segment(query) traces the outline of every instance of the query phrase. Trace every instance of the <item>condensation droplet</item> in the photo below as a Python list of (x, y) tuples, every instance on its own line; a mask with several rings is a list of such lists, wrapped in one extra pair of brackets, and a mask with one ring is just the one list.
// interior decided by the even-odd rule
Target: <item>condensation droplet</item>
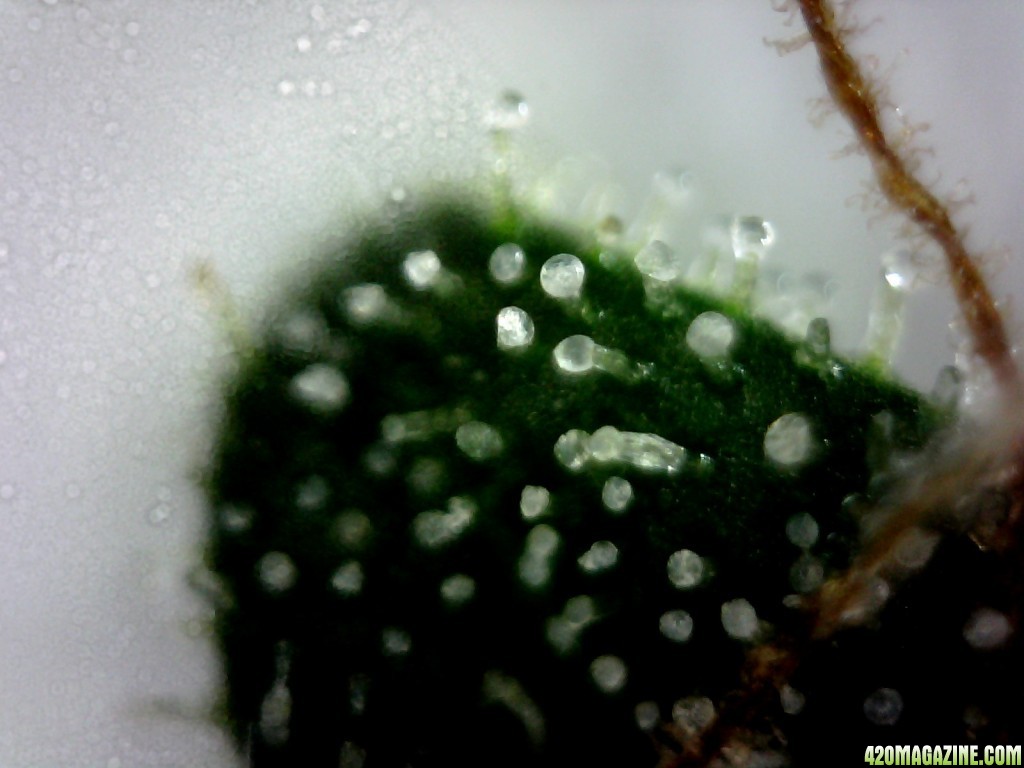
[(291, 558), (285, 553), (275, 551), (266, 553), (257, 563), (257, 575), (262, 585), (270, 593), (281, 593), (288, 590), (295, 584), (297, 577), (297, 569)]
[(643, 247), (634, 258), (634, 262), (640, 273), (657, 281), (664, 282), (675, 280), (678, 276), (679, 265), (676, 256), (669, 246), (658, 240), (654, 240)]
[(689, 613), (684, 610), (678, 609), (665, 612), (659, 619), (659, 628), (661, 633), (671, 641), (680, 643), (688, 641), (692, 633), (693, 627), (693, 620)]
[(798, 513), (788, 518), (785, 529), (787, 537), (791, 543), (802, 549), (808, 549), (816, 543), (819, 533), (819, 527), (814, 517), (807, 513)]
[(764, 439), (764, 450), (766, 458), (781, 469), (791, 470), (804, 466), (813, 454), (814, 439), (810, 421), (806, 416), (800, 413), (787, 413), (775, 420), (766, 431)]
[(348, 597), (360, 594), (364, 581), (364, 573), (361, 564), (355, 561), (349, 561), (338, 568), (331, 577), (331, 587), (342, 596)]
[(504, 442), (501, 435), (496, 428), (483, 422), (472, 421), (458, 427), (456, 431), (456, 442), (459, 448), (466, 456), (477, 461), (482, 461), (494, 458), (501, 454), (504, 448)]
[(578, 298), (581, 294), (585, 275), (585, 268), (580, 259), (574, 255), (563, 253), (549, 258), (540, 269), (540, 281), (542, 289), (551, 297), (565, 300)]
[(625, 664), (619, 657), (612, 655), (604, 655), (595, 659), (590, 666), (591, 675), (596, 685), (604, 692), (609, 694), (618, 692), (624, 687), (627, 680), (628, 672)]
[(741, 640), (752, 640), (757, 633), (759, 624), (756, 612), (752, 605), (745, 599), (736, 599), (723, 604), (721, 608), (721, 619), (723, 627), (729, 636)]
[(502, 308), (498, 313), (496, 319), (496, 337), (498, 348), (507, 350), (522, 348), (530, 345), (534, 338), (535, 329), (532, 319), (528, 313), (519, 307), (511, 306)]
[(440, 593), (443, 600), (448, 603), (454, 606), (462, 605), (470, 600), (474, 596), (476, 588), (476, 583), (474, 579), (464, 574), (455, 574), (444, 579), (440, 586)]
[(626, 511), (633, 499), (633, 488), (629, 481), (619, 476), (612, 476), (606, 480), (602, 490), (602, 502), (610, 512), (619, 513)]
[(525, 486), (521, 494), (520, 501), (520, 511), (524, 519), (528, 521), (533, 521), (546, 514), (549, 510), (550, 498), (550, 493), (546, 488), (539, 486)]
[(574, 335), (564, 339), (557, 344), (553, 351), (553, 358), (558, 368), (563, 371), (574, 374), (585, 373), (593, 368), (594, 362), (595, 343), (590, 337), (583, 335)]
[(707, 360), (721, 360), (727, 357), (736, 340), (736, 333), (732, 321), (727, 317), (717, 312), (709, 311), (698, 315), (691, 323), (685, 335), (685, 341), (688, 347), (701, 358)]
[(670, 582), (679, 589), (690, 589), (700, 584), (704, 575), (704, 564), (702, 558), (693, 551), (686, 549), (682, 549), (671, 554), (667, 561), (667, 571)]
[(490, 275), (495, 282), (504, 285), (511, 285), (521, 280), (524, 274), (526, 260), (524, 251), (520, 246), (514, 243), (506, 243), (497, 247), (490, 256), (488, 267)]
[(876, 725), (889, 726), (894, 725), (900, 718), (903, 708), (903, 701), (901, 696), (896, 690), (889, 688), (880, 688), (866, 698), (863, 705), (863, 710), (866, 717), (870, 722)]
[(594, 543), (577, 561), (579, 565), (586, 573), (591, 574), (599, 573), (610, 569), (615, 566), (618, 561), (618, 548), (610, 541), (603, 540)]
[(436, 253), (431, 250), (422, 250), (409, 253), (404, 260), (402, 267), (405, 278), (413, 287), (419, 290), (426, 289), (436, 284), (441, 275), (442, 267), (440, 260)]
[(348, 402), (350, 392), (348, 381), (342, 373), (330, 365), (317, 363), (307, 367), (292, 379), (288, 387), (291, 396), (312, 410), (325, 413), (337, 411)]
[(963, 634), (969, 645), (978, 650), (989, 650), (997, 648), (1003, 645), (1012, 633), (1012, 627), (1006, 615), (991, 608), (981, 608), (974, 612), (966, 624)]

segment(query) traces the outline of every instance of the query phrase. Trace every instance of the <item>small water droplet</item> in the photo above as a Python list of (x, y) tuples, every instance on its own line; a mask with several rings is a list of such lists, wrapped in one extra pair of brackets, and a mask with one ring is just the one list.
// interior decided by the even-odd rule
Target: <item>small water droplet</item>
[(702, 558), (693, 551), (686, 549), (682, 549), (671, 554), (667, 562), (668, 578), (673, 585), (680, 589), (690, 589), (700, 584), (704, 575), (704, 564)]
[(418, 290), (423, 290), (434, 286), (441, 276), (442, 266), (439, 258), (433, 250), (422, 250), (409, 253), (403, 261), (403, 273), (407, 281)]
[(488, 265), (489, 273), (494, 281), (503, 285), (511, 285), (521, 280), (524, 274), (526, 260), (524, 251), (520, 246), (514, 243), (506, 243), (497, 247), (491, 255)]
[(350, 392), (348, 382), (344, 375), (332, 366), (320, 362), (309, 366), (293, 378), (289, 385), (289, 394), (315, 412), (327, 413), (339, 410), (348, 402)]
[(361, 592), (364, 581), (364, 573), (361, 564), (356, 561), (349, 561), (338, 568), (331, 577), (331, 587), (339, 594), (345, 597), (355, 596)]
[(641, 249), (634, 258), (634, 262), (640, 273), (657, 281), (664, 282), (675, 280), (679, 273), (679, 266), (677, 258), (671, 248), (662, 241), (654, 240)]
[(607, 479), (602, 490), (602, 502), (609, 511), (615, 513), (620, 513), (625, 511), (633, 500), (633, 488), (629, 481), (621, 477), (613, 476)]
[(729, 636), (741, 640), (752, 640), (758, 632), (759, 624), (756, 612), (752, 605), (745, 599), (736, 599), (723, 604), (721, 608), (721, 619), (723, 627)]
[(485, 115), (485, 125), (493, 132), (507, 132), (521, 129), (528, 122), (530, 115), (529, 105), (523, 96), (517, 91), (509, 89), (502, 92)]
[(680, 643), (688, 641), (692, 633), (693, 627), (693, 620), (689, 613), (684, 610), (677, 609), (665, 612), (659, 619), (659, 628), (662, 634), (671, 641)]
[(304, 35), (299, 37), (295, 40), (296, 49), (300, 53), (308, 53), (312, 48), (312, 40), (307, 36)]
[(595, 342), (590, 337), (583, 335), (574, 335), (564, 339), (557, 344), (553, 351), (553, 358), (559, 369), (568, 373), (578, 374), (587, 372), (594, 367)]
[(603, 692), (611, 694), (620, 691), (626, 684), (628, 672), (625, 664), (619, 657), (611, 655), (604, 655), (595, 659), (590, 666), (591, 675), (595, 683)]
[(733, 322), (727, 317), (717, 312), (709, 311), (698, 315), (691, 323), (686, 333), (685, 340), (688, 347), (703, 360), (720, 360), (727, 357), (736, 340), (736, 332)]
[(540, 281), (542, 289), (553, 298), (566, 300), (575, 299), (580, 296), (585, 276), (585, 268), (581, 260), (574, 255), (563, 253), (549, 258), (540, 269)]
[(523, 518), (528, 521), (533, 521), (549, 512), (550, 494), (546, 488), (539, 486), (525, 486), (521, 494), (520, 503), (520, 510)]
[(809, 419), (801, 413), (788, 413), (780, 417), (769, 426), (764, 436), (764, 450), (766, 458), (781, 469), (792, 470), (803, 466), (813, 455), (814, 439)]
[(896, 690), (889, 688), (880, 688), (866, 698), (863, 705), (863, 710), (866, 717), (870, 722), (876, 725), (889, 726), (894, 725), (900, 718), (903, 708), (903, 701), (901, 696)]
[(517, 306), (503, 307), (498, 313), (496, 319), (496, 334), (498, 348), (507, 350), (523, 348), (530, 345), (533, 341), (535, 330), (533, 320), (527, 312)]
[(456, 434), (456, 442), (460, 450), (471, 459), (478, 461), (482, 461), (494, 458), (501, 454), (504, 449), (504, 442), (499, 431), (492, 426), (478, 421), (472, 421), (458, 427)]

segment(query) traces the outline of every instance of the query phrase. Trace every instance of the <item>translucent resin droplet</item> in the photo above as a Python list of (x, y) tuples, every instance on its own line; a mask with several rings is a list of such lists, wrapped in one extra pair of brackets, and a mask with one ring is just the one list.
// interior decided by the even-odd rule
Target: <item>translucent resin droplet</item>
[(289, 590), (295, 583), (297, 579), (297, 570), (292, 560), (287, 554), (275, 551), (265, 554), (259, 561), (257, 565), (257, 573), (259, 580), (267, 592), (276, 594)]
[(629, 481), (621, 477), (613, 476), (607, 479), (602, 490), (602, 502), (610, 512), (619, 513), (626, 511), (633, 499), (633, 488)]
[(364, 580), (364, 574), (361, 564), (355, 561), (349, 561), (338, 568), (331, 577), (331, 587), (342, 596), (349, 597), (359, 594), (362, 589)]
[(583, 335), (574, 335), (564, 339), (553, 349), (553, 359), (559, 369), (568, 373), (578, 374), (587, 372), (594, 367), (594, 359), (595, 343), (590, 337)]
[(728, 356), (736, 340), (736, 333), (735, 328), (731, 320), (718, 312), (709, 311), (699, 315), (691, 322), (685, 337), (686, 344), (693, 352), (703, 359), (708, 360), (721, 360)]
[(406, 279), (415, 289), (422, 290), (429, 288), (437, 283), (441, 275), (442, 269), (441, 261), (435, 252), (431, 250), (409, 252), (403, 263), (403, 273)]
[(791, 686), (787, 685), (783, 685), (779, 691), (780, 704), (783, 710), (786, 714), (793, 715), (799, 714), (803, 709), (805, 705), (805, 697), (802, 693)]
[(338, 411), (348, 402), (350, 390), (347, 379), (340, 371), (329, 365), (317, 363), (309, 366), (293, 378), (288, 386), (291, 396), (312, 410), (324, 413)]
[(779, 468), (789, 470), (797, 469), (807, 463), (813, 455), (814, 445), (814, 437), (809, 419), (801, 413), (789, 413), (780, 417), (769, 426), (764, 436), (764, 450), (766, 458)]
[(535, 331), (533, 321), (527, 312), (518, 307), (512, 306), (501, 309), (498, 313), (496, 319), (496, 335), (498, 348), (506, 350), (517, 349), (529, 346), (533, 340)]
[(615, 566), (618, 560), (618, 548), (611, 541), (597, 541), (577, 561), (583, 571), (589, 574), (601, 573)]
[(896, 690), (889, 688), (880, 688), (866, 698), (863, 707), (864, 714), (868, 721), (876, 725), (889, 726), (894, 725), (899, 719), (903, 710), (903, 701), (901, 696)]
[(628, 672), (626, 666), (618, 656), (606, 655), (595, 658), (590, 667), (591, 675), (596, 685), (605, 693), (614, 693), (620, 691), (626, 684)]
[(440, 593), (443, 600), (451, 605), (456, 606), (461, 605), (469, 601), (474, 596), (476, 588), (476, 583), (474, 579), (464, 574), (455, 574), (444, 579), (440, 586)]
[(675, 280), (679, 274), (679, 266), (677, 257), (669, 246), (658, 240), (654, 240), (641, 249), (634, 258), (634, 263), (640, 273), (656, 281), (665, 282)]
[(555, 529), (547, 525), (541, 524), (533, 528), (527, 536), (524, 550), (518, 565), (519, 578), (527, 586), (533, 588), (540, 588), (546, 585), (551, 577), (552, 561), (560, 544), (560, 536)]
[(717, 716), (714, 704), (709, 698), (701, 696), (690, 696), (679, 700), (673, 706), (672, 713), (673, 721), (685, 734), (690, 736), (702, 733), (708, 729), (715, 720)]
[(410, 635), (403, 630), (394, 627), (384, 628), (382, 635), (382, 649), (385, 655), (392, 656), (401, 656), (406, 654), (411, 650), (412, 642)]
[(383, 287), (377, 284), (361, 284), (346, 289), (343, 294), (343, 305), (349, 318), (353, 323), (363, 325), (386, 319), (391, 312), (391, 307), (389, 299)]
[(667, 562), (667, 570), (669, 581), (676, 587), (680, 589), (690, 589), (700, 584), (704, 574), (704, 564), (702, 558), (693, 551), (686, 549), (682, 549), (671, 554)]
[(554, 447), (554, 454), (559, 463), (571, 471), (579, 471), (585, 466), (590, 456), (588, 447), (589, 441), (589, 436), (585, 431), (577, 429), (571, 429), (559, 437)]
[(971, 616), (964, 629), (964, 638), (971, 647), (980, 650), (990, 650), (1003, 646), (1012, 633), (1012, 627), (1006, 615), (990, 608), (980, 608)]
[(528, 521), (532, 521), (541, 517), (547, 513), (549, 509), (550, 499), (550, 493), (546, 488), (539, 486), (525, 486), (521, 494), (520, 501), (520, 511), (524, 519)]
[(805, 549), (812, 547), (818, 539), (819, 527), (814, 517), (807, 513), (799, 513), (787, 519), (786, 528), (786, 535), (790, 542), (796, 546)]
[(540, 281), (542, 289), (550, 296), (557, 299), (567, 300), (576, 299), (581, 295), (585, 274), (585, 268), (581, 260), (576, 256), (564, 253), (549, 258), (540, 269)]
[(647, 732), (653, 730), (660, 720), (660, 712), (657, 703), (652, 701), (645, 701), (636, 705), (634, 712), (635, 718), (637, 725), (642, 731)]
[(796, 561), (791, 568), (789, 574), (790, 584), (795, 591), (802, 594), (809, 593), (820, 587), (824, 580), (824, 565), (819, 559), (806, 553)]
[(759, 625), (757, 614), (752, 605), (746, 599), (739, 599), (725, 602), (721, 608), (721, 619), (723, 627), (729, 636), (741, 640), (751, 640), (757, 635)]
[(488, 267), (489, 273), (494, 281), (503, 285), (511, 285), (521, 280), (524, 274), (526, 259), (524, 251), (519, 245), (512, 243), (506, 243), (497, 247), (490, 256)]
[(346, 510), (339, 515), (335, 525), (337, 536), (340, 543), (348, 549), (357, 550), (365, 546), (372, 533), (372, 525), (368, 517), (359, 510)]
[(456, 442), (461, 451), (470, 458), (479, 461), (490, 459), (500, 455), (504, 448), (504, 442), (499, 432), (493, 427), (480, 421), (472, 421), (459, 427), (456, 432)]
[(517, 91), (509, 89), (502, 92), (489, 109), (485, 117), (485, 126), (493, 132), (507, 132), (521, 129), (528, 122), (530, 114), (529, 106), (522, 94)]
[(693, 620), (689, 613), (683, 610), (671, 610), (663, 613), (659, 620), (659, 628), (662, 634), (671, 641), (680, 643), (688, 641), (693, 631)]

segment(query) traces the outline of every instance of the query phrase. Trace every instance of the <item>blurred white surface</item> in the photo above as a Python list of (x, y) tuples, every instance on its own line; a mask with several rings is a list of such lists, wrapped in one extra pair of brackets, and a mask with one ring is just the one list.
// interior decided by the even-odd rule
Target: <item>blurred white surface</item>
[[(345, 222), (398, 185), (414, 193), (432, 176), (456, 179), (484, 172), (488, 145), (479, 121), (490, 98), (504, 86), (527, 94), (534, 117), (525, 143), (544, 155), (596, 154), (629, 191), (640, 195), (657, 169), (683, 165), (695, 171), (708, 211), (762, 214), (779, 232), (773, 258), (799, 269), (824, 270), (839, 280), (837, 342), (852, 350), (863, 332), (879, 254), (894, 244), (886, 222), (866, 231), (864, 213), (848, 203), (869, 175), (863, 157), (831, 158), (849, 136), (836, 117), (817, 130), (808, 121), (807, 100), (824, 92), (809, 48), (781, 58), (761, 41), (795, 34), (768, 5), (750, 0), (694, 0), (686, 3), (439, 0), (432, 2), (268, 2), (0, 1), (0, 616), (0, 766), (231, 766), (230, 746), (202, 717), (216, 689), (216, 660), (198, 629), (204, 606), (185, 587), (185, 574), (198, 559), (204, 512), (194, 481), (210, 443), (218, 380), (231, 354), (220, 328), (187, 277), (193, 264), (209, 259), (249, 319), (255, 318), (281, 276), (312, 257), (325, 238), (344, 231)], [(964, 177), (977, 202), (960, 214), (979, 250), (1011, 252), (995, 286), (1001, 297), (1024, 291), (1022, 192), (1024, 116), (1024, 5), (1014, 2), (865, 2), (856, 7), (861, 20), (880, 19), (857, 42), (880, 59), (879, 72), (912, 121), (932, 123), (918, 141), (936, 152), (925, 164), (947, 190)], [(924, 387), (951, 357), (945, 330), (952, 308), (941, 285), (916, 297), (899, 367)]]

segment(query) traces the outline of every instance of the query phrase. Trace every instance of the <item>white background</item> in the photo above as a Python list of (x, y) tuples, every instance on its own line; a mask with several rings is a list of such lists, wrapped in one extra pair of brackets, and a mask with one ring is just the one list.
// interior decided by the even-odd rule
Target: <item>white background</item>
[[(855, 350), (866, 320), (878, 254), (894, 244), (887, 224), (865, 229), (865, 215), (848, 203), (869, 176), (863, 157), (832, 158), (849, 137), (835, 117), (818, 130), (809, 124), (807, 101), (824, 92), (809, 48), (780, 58), (762, 40), (795, 35), (765, 1), (599, 2), (440, 0), (431, 3), (156, 0), (1, 2), (0, 7), (0, 763), (4, 768), (232, 765), (227, 741), (202, 718), (216, 685), (216, 661), (201, 633), (202, 604), (184, 588), (185, 573), (198, 561), (204, 510), (194, 482), (210, 443), (219, 379), (231, 358), (220, 324), (187, 276), (197, 262), (211, 262), (251, 323), (281, 277), (313, 258), (319, 243), (398, 185), (414, 195), (433, 177), (456, 179), (486, 172), (487, 141), (479, 123), (490, 97), (508, 85), (527, 94), (534, 116), (524, 146), (539, 157), (595, 153), (632, 194), (642, 194), (652, 173), (672, 165), (692, 168), (710, 212), (761, 214), (778, 229), (776, 263), (832, 273), (840, 283), (834, 332), (842, 348)], [(1000, 297), (1024, 291), (1022, 256), (1024, 5), (1017, 2), (864, 1), (856, 5), (860, 20), (880, 19), (857, 40), (860, 51), (877, 54), (879, 75), (911, 119), (932, 124), (916, 141), (935, 150), (926, 167), (947, 191), (964, 177), (977, 202), (960, 214), (974, 246), (988, 253)], [(952, 311), (940, 280), (916, 298), (899, 362), (901, 372), (924, 388), (952, 355), (945, 328)]]

